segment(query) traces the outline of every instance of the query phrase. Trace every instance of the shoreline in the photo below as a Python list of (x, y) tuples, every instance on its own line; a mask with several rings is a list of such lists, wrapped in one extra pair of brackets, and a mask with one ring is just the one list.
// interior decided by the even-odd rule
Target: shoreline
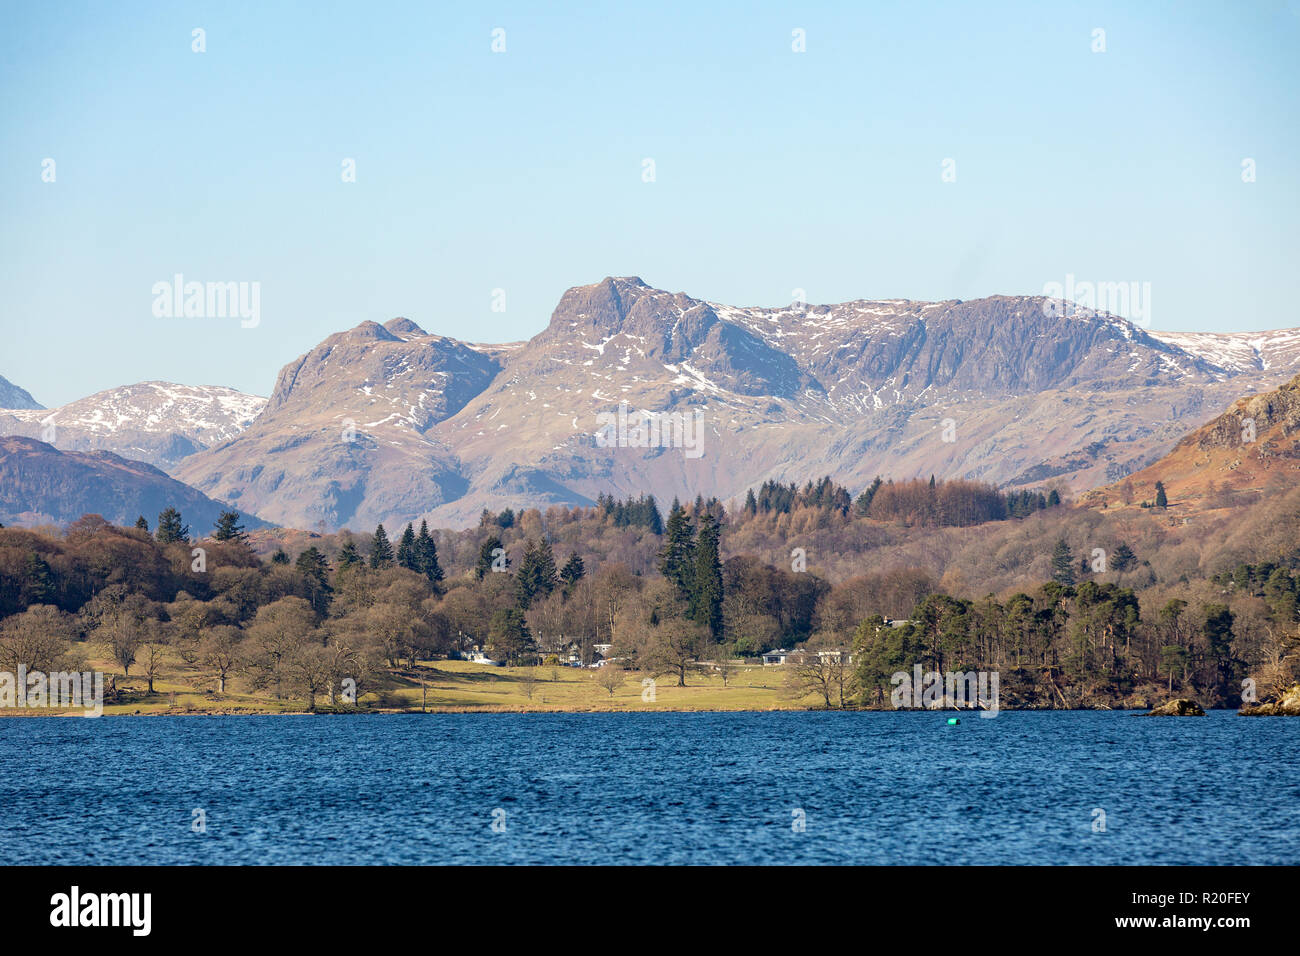
[[(297, 717), (413, 716), (486, 714), (524, 716), (590, 714), (632, 715), (637, 714), (721, 714), (814, 713), (871, 714), (913, 713), (991, 721), (997, 717), (981, 718), (981, 711), (953, 709), (805, 708), (796, 707), (772, 708), (576, 708), (525, 709), (502, 707), (430, 707), (424, 710), (400, 709), (376, 709), (341, 711), (320, 710), (314, 711), (301, 710), (269, 711), (246, 709), (119, 711), (99, 714), (65, 711), (0, 712), (0, 719), (70, 718), (75, 719), (184, 717)], [(1147, 708), (1000, 708), (999, 713), (1110, 713), (1144, 716), (1148, 713)], [(1232, 713), (1238, 716), (1290, 716), (1285, 714), (1257, 714), (1231, 708), (1208, 709), (1205, 713)]]

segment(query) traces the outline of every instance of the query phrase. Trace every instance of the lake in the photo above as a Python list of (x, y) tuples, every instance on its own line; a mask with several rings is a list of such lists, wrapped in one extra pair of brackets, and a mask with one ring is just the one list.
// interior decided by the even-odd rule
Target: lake
[(1141, 718), (1122, 712), (1003, 712), (993, 720), (966, 714), (952, 727), (944, 713), (781, 713), (474, 714), (313, 717), (252, 716), (6, 719), (0, 722), (0, 856), (10, 864), (458, 864), (462, 863), (831, 864), (1291, 864), (1300, 858), (1300, 774), (1296, 770), (1300, 720), (1214, 712), (1204, 718)]

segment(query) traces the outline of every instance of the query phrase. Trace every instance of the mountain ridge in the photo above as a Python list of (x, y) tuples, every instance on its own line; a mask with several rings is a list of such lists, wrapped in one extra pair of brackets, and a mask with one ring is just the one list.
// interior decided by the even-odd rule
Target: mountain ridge
[[(204, 490), (278, 521), (306, 527), (400, 523), (422, 517), (449, 525), (473, 523), (482, 507), (587, 503), (602, 492), (737, 496), (767, 477), (801, 481), (827, 472), (865, 483), (878, 473), (904, 477), (935, 472), (1008, 484), (1042, 466), (1072, 488), (1096, 486), (1159, 457), (1187, 431), (1257, 384), (1269, 384), (1300, 359), (1291, 331), (1253, 334), (1259, 359), (1247, 362), (1240, 348), (1219, 362), (1204, 334), (1187, 348), (1108, 313), (1080, 308), (1061, 318), (1042, 296), (996, 296), (964, 301), (859, 300), (831, 305), (738, 308), (652, 287), (629, 275), (567, 289), (543, 330), (522, 344), (476, 345), (426, 332), (409, 318), (365, 323), (330, 336), (282, 369), (263, 415), (239, 436), (181, 461), (176, 475)], [(693, 463), (665, 448), (599, 448), (597, 417), (626, 401), (630, 409), (658, 414), (704, 410), (709, 452)]]

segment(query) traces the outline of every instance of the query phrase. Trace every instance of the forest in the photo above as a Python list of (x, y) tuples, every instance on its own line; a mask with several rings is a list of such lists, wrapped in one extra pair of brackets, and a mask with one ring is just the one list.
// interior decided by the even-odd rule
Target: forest
[(807, 650), (788, 680), (823, 707), (889, 707), (889, 676), (919, 663), (928, 670), (1000, 671), (1003, 707), (1142, 707), (1174, 694), (1193, 696), (1207, 705), (1237, 706), (1247, 685), (1263, 696), (1295, 681), (1300, 619), (1300, 493), (1286, 489), (1189, 526), (1171, 519), (1166, 506), (1097, 512), (1064, 502), (1058, 489), (1009, 493), (967, 481), (875, 482), (855, 496), (828, 478), (801, 487), (766, 482), (737, 505), (702, 499), (661, 509), (653, 497), (600, 497), (595, 507), (484, 511), (476, 528), (457, 531), (419, 526), (319, 534), (281, 529), (248, 533), (230, 510), (207, 532), (192, 532), (175, 508), (123, 528), (90, 514), (64, 528), (0, 528), (0, 671), (74, 669), (92, 646), (105, 649), (121, 679), (147, 685), (178, 661), (218, 696), (233, 685), (317, 708), (336, 705), (345, 680), (373, 690), (417, 662), (464, 656), (474, 649), (513, 666), (611, 657), (623, 668), (685, 684), (697, 674), (779, 648)]

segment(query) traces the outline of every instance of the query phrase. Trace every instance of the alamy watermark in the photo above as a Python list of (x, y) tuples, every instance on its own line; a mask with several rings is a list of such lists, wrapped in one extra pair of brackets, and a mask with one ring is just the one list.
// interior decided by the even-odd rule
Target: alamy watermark
[(597, 446), (602, 448), (619, 447), (642, 448), (683, 448), (688, 459), (697, 459), (703, 456), (704, 412), (699, 407), (689, 412), (669, 412), (657, 413), (641, 410), (631, 411), (627, 402), (621, 402), (618, 411), (598, 413), (596, 417), (600, 427), (595, 436)]
[(941, 673), (937, 671), (924, 671), (921, 664), (916, 664), (911, 674), (901, 671), (892, 675), (891, 683), (896, 685), (891, 693), (891, 703), (895, 709), (911, 708), (924, 709), (979, 709), (981, 718), (995, 718), (999, 711), (999, 672), (974, 671)]
[(1151, 283), (1134, 281), (1095, 282), (1077, 280), (1073, 274), (1067, 274), (1064, 283), (1051, 281), (1044, 284), (1042, 310), (1047, 317), (1073, 317), (1079, 309), (1100, 311), (1120, 316), (1143, 328), (1149, 328), (1151, 324)]
[(178, 273), (170, 280), (155, 282), (150, 291), (154, 297), (152, 308), (153, 316), (160, 318), (239, 318), (242, 328), (254, 328), (260, 324), (260, 281), (238, 281), (212, 282), (186, 281), (183, 275)]
[(104, 677), (102, 672), (56, 672), (28, 671), (25, 665), (19, 665), (16, 674), (8, 671), (0, 672), (0, 708), (83, 709), (87, 716), (99, 716), (103, 713), (104, 691)]

